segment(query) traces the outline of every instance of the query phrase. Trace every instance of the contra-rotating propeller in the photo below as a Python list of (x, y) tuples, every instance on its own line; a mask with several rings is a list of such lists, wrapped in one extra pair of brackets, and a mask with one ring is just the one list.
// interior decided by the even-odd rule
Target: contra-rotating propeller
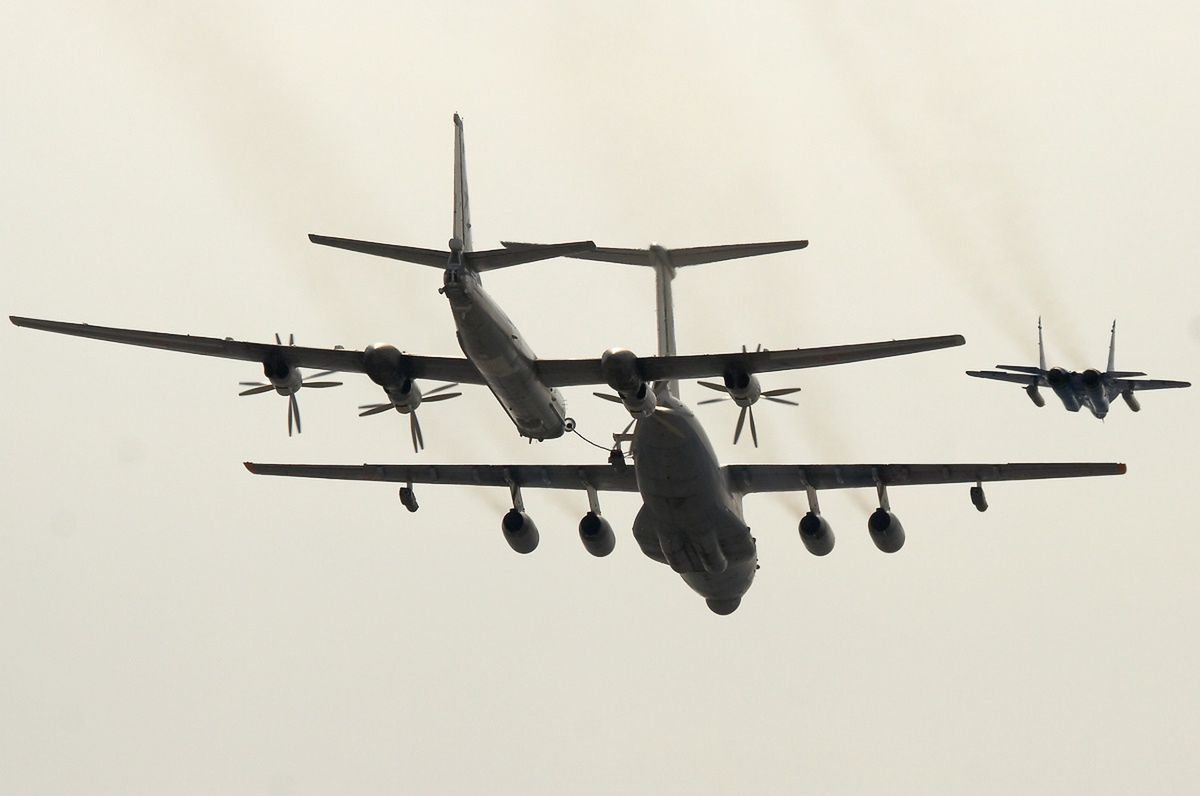
[[(751, 374), (726, 375), (726, 384), (698, 381), (699, 385), (712, 390), (725, 393), (725, 397), (697, 401), (697, 405), (711, 404), (731, 400), (741, 407), (734, 434), (734, 444), (738, 444), (745, 422), (748, 418), (753, 445), (758, 448), (757, 432), (752, 407), (760, 397), (773, 402), (794, 406), (800, 406), (797, 402), (779, 397), (800, 392), (801, 388), (785, 388), (762, 391), (755, 376)], [(763, 350), (760, 344), (756, 346), (756, 353)], [(742, 345), (743, 353), (747, 353), (746, 345)]]
[(383, 403), (360, 405), (360, 417), (379, 414), (392, 409), (410, 415), (410, 431), (415, 452), (419, 453), (424, 447), (424, 441), (416, 411), (417, 407), (422, 403), (443, 401), (462, 396), (461, 392), (448, 393), (444, 391), (457, 387), (459, 383), (448, 383), (422, 394), (414, 390), (409, 394), (416, 399), (399, 402), (395, 401)]
[[(273, 390), (288, 398), (288, 434), (292, 437), (294, 424), (296, 433), (302, 433), (301, 422), (296, 393), (301, 387), (316, 388), (324, 388), (340, 386), (343, 382), (315, 380), (336, 372), (332, 370), (321, 371), (305, 377), (301, 376), (298, 369), (292, 368), (283, 356), (277, 356), (264, 361), (264, 372), (270, 382), (239, 382), (240, 386), (250, 388), (238, 393), (239, 397), (264, 393)], [(283, 346), (280, 335), (275, 333), (276, 345)], [(294, 346), (294, 334), (289, 334), (289, 346)]]

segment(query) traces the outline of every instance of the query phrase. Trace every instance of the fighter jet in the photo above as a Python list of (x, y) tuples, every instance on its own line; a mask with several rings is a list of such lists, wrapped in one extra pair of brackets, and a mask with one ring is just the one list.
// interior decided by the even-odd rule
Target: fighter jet
[(1085, 406), (1095, 418), (1104, 420), (1114, 399), (1119, 395), (1133, 412), (1139, 412), (1141, 407), (1135, 393), (1141, 391), (1191, 387), (1190, 382), (1159, 380), (1139, 380), (1133, 377), (1146, 376), (1144, 372), (1118, 371), (1115, 367), (1115, 319), (1112, 324), (1106, 371), (1088, 369), (1081, 372), (1069, 371), (1061, 367), (1047, 368), (1043, 340), (1042, 320), (1038, 318), (1038, 342), (1039, 366), (996, 365), (999, 371), (965, 371), (970, 376), (1008, 382), (1023, 385), (1031, 401), (1039, 408), (1045, 406), (1045, 400), (1039, 391), (1039, 387), (1050, 387), (1068, 411), (1077, 412)]

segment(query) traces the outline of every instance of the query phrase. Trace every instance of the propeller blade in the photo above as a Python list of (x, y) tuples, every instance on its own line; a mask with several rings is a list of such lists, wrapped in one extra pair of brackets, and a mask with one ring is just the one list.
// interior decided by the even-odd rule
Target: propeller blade
[(294, 333), (289, 333), (289, 341), (288, 345), (290, 346), (294, 346)]
[(447, 383), (424, 393), (425, 398), (426, 397), (433, 395), (458, 386), (458, 383)]
[(726, 401), (731, 399), (728, 398), (717, 398), (713, 399), (709, 399), (698, 401), (697, 405), (711, 404)]
[(298, 408), (298, 402), (294, 393), (289, 395), (289, 401), (291, 410), (295, 417), (296, 433), (302, 433), (299, 409)]
[(359, 409), (367, 410), (359, 413), (360, 417), (382, 413), (383, 412), (394, 408), (394, 404), (390, 403), (386, 403), (382, 404), (376, 404), (359, 406)]
[(752, 406), (748, 406), (746, 407), (750, 423), (750, 427), (751, 435), (754, 447), (758, 448), (758, 442), (756, 429)]
[(763, 398), (766, 400), (774, 402), (788, 405), (793, 406), (797, 406), (801, 405), (798, 402), (789, 400), (766, 395), (764, 393)]
[(276, 332), (275, 335), (276, 344), (278, 345), (282, 345), (282, 342), (280, 336), (278, 332)]
[(431, 396), (427, 395), (423, 397), (422, 402), (436, 402), (451, 399), (463, 395), (459, 392), (454, 393), (448, 393)]
[(262, 386), (266, 383), (259, 381), (255, 381), (251, 382), (247, 381), (239, 382), (239, 386)]
[(597, 397), (611, 402), (618, 403), (623, 403), (623, 400), (618, 396), (613, 395), (599, 392), (594, 392), (593, 395)]
[(324, 370), (319, 372), (308, 375), (305, 379), (315, 379), (324, 377), (339, 372), (335, 370)]
[(287, 405), (288, 427), (288, 432), (290, 438), (293, 433), (293, 419), (292, 406), (289, 395), (289, 400)]
[(414, 448), (414, 452), (419, 453), (424, 446), (423, 439), (420, 428), (419, 421), (416, 412), (410, 413), (410, 429)]
[(263, 393), (274, 389), (273, 385), (269, 384), (265, 385), (256, 386), (238, 393), (238, 396), (245, 396)]
[(306, 388), (326, 388), (340, 386), (344, 383), (340, 382), (313, 382), (303, 381), (302, 386)]
[(761, 392), (762, 397), (772, 397), (797, 393), (801, 392), (802, 388), (783, 388), (781, 389), (777, 389)]
[(741, 408), (735, 430), (734, 440), (734, 444), (737, 444), (743, 429), (743, 425), (747, 414), (748, 406), (746, 406)]
[(698, 384), (709, 389), (721, 392), (728, 392), (727, 388), (723, 385), (710, 382), (703, 381), (699, 381)]

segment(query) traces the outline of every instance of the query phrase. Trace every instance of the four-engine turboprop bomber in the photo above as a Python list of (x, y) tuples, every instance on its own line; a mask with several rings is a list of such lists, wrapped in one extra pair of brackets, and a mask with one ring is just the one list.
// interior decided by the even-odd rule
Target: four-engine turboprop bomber
[[(504, 243), (504, 249), (475, 253), (472, 242), (462, 119), (455, 113), (453, 232), (446, 251), (311, 234), (309, 239), (318, 244), (443, 269), (443, 293), (448, 301), (456, 327), (459, 346), (489, 387), (522, 436), (539, 441), (558, 437), (574, 429), (574, 420), (566, 416), (566, 405), (552, 371), (554, 366), (538, 359), (514, 324), (482, 286), (482, 272), (559, 256), (583, 255), (596, 249), (591, 241), (549, 245)], [(808, 245), (806, 240), (728, 245), (692, 250), (694, 262), (712, 262), (800, 249)], [(674, 356), (674, 347), (660, 347), (660, 354)]]
[(997, 365), (998, 371), (965, 371), (969, 376), (1013, 383), (1023, 385), (1031, 401), (1038, 407), (1045, 406), (1045, 400), (1038, 389), (1049, 386), (1068, 411), (1077, 412), (1085, 406), (1097, 419), (1105, 419), (1113, 400), (1120, 396), (1133, 412), (1139, 412), (1141, 407), (1135, 393), (1139, 391), (1184, 388), (1191, 386), (1189, 382), (1133, 378), (1147, 375), (1141, 372), (1115, 370), (1115, 319), (1112, 325), (1106, 372), (1088, 369), (1081, 372), (1069, 371), (1061, 367), (1047, 368), (1043, 342), (1042, 321), (1038, 318), (1038, 340), (1039, 366)]

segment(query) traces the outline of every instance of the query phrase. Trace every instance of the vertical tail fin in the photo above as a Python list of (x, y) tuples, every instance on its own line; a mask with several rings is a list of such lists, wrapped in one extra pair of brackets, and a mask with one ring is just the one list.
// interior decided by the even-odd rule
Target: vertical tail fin
[(1116, 320), (1114, 320), (1111, 329), (1110, 344), (1108, 353), (1107, 368), (1107, 372), (1111, 373), (1115, 371), (1115, 332)]
[[(673, 299), (672, 282), (675, 276), (675, 267), (667, 250), (663, 246), (651, 245), (649, 249), (650, 261), (655, 271), (656, 283), (656, 311), (658, 352), (658, 356), (673, 356), (677, 354), (673, 308)], [(667, 391), (679, 398), (679, 380), (670, 380), (665, 383)]]
[(1039, 368), (1043, 371), (1047, 370), (1046, 360), (1044, 350), (1042, 327), (1042, 320), (1039, 315), (1038, 322), (1038, 342)]
[(451, 243), (450, 248), (468, 252), (472, 251), (471, 229), (465, 160), (465, 147), (463, 137), (463, 123), (461, 117), (455, 112), (453, 119), (455, 130), (453, 232), (452, 241), (458, 241)]

